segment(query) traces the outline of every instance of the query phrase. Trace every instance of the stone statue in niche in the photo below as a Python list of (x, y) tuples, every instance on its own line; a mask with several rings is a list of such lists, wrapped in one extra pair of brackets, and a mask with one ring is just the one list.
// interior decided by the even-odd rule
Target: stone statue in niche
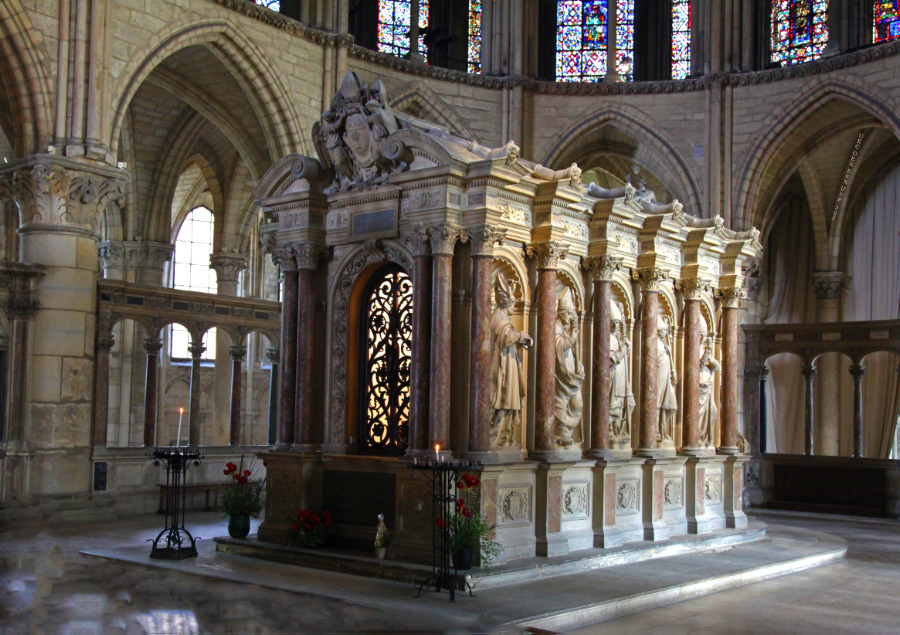
[(673, 341), (669, 319), (665, 316), (658, 316), (657, 321), (658, 328), (657, 345), (657, 379), (658, 423), (657, 437), (659, 442), (674, 440), (675, 419), (678, 407), (675, 387), (677, 383), (676, 369), (673, 354)]
[(492, 433), (491, 446), (493, 450), (511, 447), (520, 448), (521, 413), (525, 398), (526, 380), (520, 350), (532, 346), (532, 338), (525, 332), (516, 331), (511, 322), (509, 311), (515, 302), (513, 285), (507, 282), (502, 274), (499, 274), (495, 287), (495, 299), (497, 307), (492, 316), (491, 327), (492, 364), (491, 369), (493, 398), (492, 402), (493, 412), (491, 422)]
[(714, 374), (720, 370), (720, 365), (712, 355), (712, 342), (708, 340), (704, 347), (700, 363), (699, 402), (699, 420), (700, 440), (701, 446), (710, 446), (713, 442), (712, 436), (718, 416), (718, 410), (713, 395)]
[(586, 375), (580, 357), (580, 349), (578, 319), (570, 289), (566, 288), (559, 298), (556, 325), (556, 371), (555, 394), (555, 441), (557, 446), (564, 448), (579, 444), (583, 439), (583, 433), (581, 429), (583, 406), (581, 388)]
[(612, 438), (621, 439), (626, 439), (630, 437), (630, 433), (632, 412), (636, 404), (632, 390), (630, 374), (630, 345), (626, 335), (623, 311), (620, 304), (613, 302), (610, 307), (611, 311), (610, 354), (610, 430)]
[(320, 161), (326, 167), (332, 167), (335, 173), (334, 180), (325, 193), (340, 192), (370, 188), (386, 182), (392, 172), (406, 169), (406, 163), (395, 161), (386, 147), (387, 137), (401, 128), (402, 124), (387, 104), (384, 87), (379, 79), (371, 86), (361, 82), (354, 72), (348, 71), (344, 78), (340, 89), (333, 97), (330, 109), (322, 114), (321, 120), (313, 127), (313, 138)]

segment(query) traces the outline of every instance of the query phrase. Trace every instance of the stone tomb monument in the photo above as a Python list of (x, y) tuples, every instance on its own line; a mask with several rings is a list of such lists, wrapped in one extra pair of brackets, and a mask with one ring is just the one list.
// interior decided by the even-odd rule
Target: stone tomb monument
[(696, 219), (677, 202), (661, 205), (641, 181), (610, 190), (582, 183), (577, 164), (557, 171), (521, 158), (514, 142), (492, 149), (454, 135), (442, 127), (393, 111), (381, 81), (368, 86), (350, 71), (312, 134), (318, 157), (286, 155), (262, 178), (256, 193), (266, 217), (262, 239), (284, 275), (278, 444), (260, 456), (269, 464), (266, 518), (258, 539), (282, 544), (292, 516), (301, 508), (332, 511), (337, 539), (369, 551), (378, 513), (393, 530), (388, 559), (431, 561), (431, 483), (415, 478), (406, 465), (415, 457), (470, 458), (481, 462), (480, 512), (496, 529), (505, 561), (746, 525), (742, 507), (742, 464), (736, 425), (737, 310), (743, 295), (742, 265), (760, 254), (758, 231), (736, 232), (725, 227), (722, 218)]

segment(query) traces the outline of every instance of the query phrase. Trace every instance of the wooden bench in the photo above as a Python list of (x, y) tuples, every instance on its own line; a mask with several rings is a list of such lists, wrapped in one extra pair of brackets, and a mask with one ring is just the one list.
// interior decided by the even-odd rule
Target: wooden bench
[[(188, 484), (184, 486), (185, 494), (201, 491), (205, 493), (205, 505), (204, 509), (207, 511), (216, 511), (218, 506), (218, 500), (219, 484), (202, 483), (200, 484)], [(163, 514), (167, 512), (167, 504), (170, 486), (163, 484), (159, 485), (160, 492), (159, 507), (156, 513)]]

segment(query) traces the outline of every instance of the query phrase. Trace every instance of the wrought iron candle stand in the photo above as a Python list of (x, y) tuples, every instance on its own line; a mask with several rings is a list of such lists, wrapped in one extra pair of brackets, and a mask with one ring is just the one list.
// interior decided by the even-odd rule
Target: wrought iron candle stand
[[(432, 565), (432, 577), (421, 584), (416, 597), (420, 597), (424, 587), (433, 585), (436, 593), (445, 588), (449, 591), (451, 602), (455, 600), (455, 594), (458, 577), (456, 566), (452, 561), (450, 550), (450, 524), (451, 510), (459, 496), (459, 488), (460, 472), (472, 471), (481, 469), (481, 464), (473, 461), (443, 460), (417, 460), (409, 465), (410, 469), (430, 472), (433, 486), (432, 541), (433, 546)], [(473, 596), (471, 584), (465, 581), (469, 594)]]
[[(156, 447), (151, 454), (153, 466), (165, 466), (167, 491), (165, 527), (154, 539), (149, 539), (153, 544), (150, 557), (156, 559), (164, 559), (179, 560), (197, 556), (196, 539), (184, 528), (184, 506), (186, 478), (187, 469), (192, 466), (199, 466), (203, 455), (195, 445), (187, 447)], [(160, 546), (162, 540), (166, 546)]]

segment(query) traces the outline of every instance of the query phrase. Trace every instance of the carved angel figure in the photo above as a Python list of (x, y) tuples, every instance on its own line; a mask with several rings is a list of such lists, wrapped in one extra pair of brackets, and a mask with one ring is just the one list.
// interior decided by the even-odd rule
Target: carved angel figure
[(709, 341), (704, 348), (700, 362), (699, 403), (700, 401), (699, 416), (700, 442), (702, 446), (712, 445), (712, 436), (718, 416), (718, 410), (713, 395), (714, 374), (720, 370), (720, 365), (712, 354), (711, 345)]
[(622, 309), (618, 303), (612, 302), (611, 307), (610, 360), (610, 430), (613, 438), (630, 438), (630, 425), (632, 412), (636, 404), (632, 390), (630, 375), (630, 345), (625, 333), (625, 328)]
[(497, 307), (492, 316), (491, 329), (491, 339), (492, 361), (491, 367), (493, 412), (491, 422), (492, 433), (491, 448), (496, 449), (507, 447), (519, 447), (519, 432), (521, 425), (521, 413), (525, 398), (526, 381), (522, 360), (519, 352), (521, 348), (528, 348), (532, 343), (532, 339), (527, 333), (514, 330), (508, 311), (515, 303), (513, 288), (500, 273), (495, 286), (495, 299)]
[[(559, 298), (556, 325), (555, 435), (556, 446), (567, 447), (580, 443), (583, 437), (580, 430), (583, 408), (583, 402), (581, 394), (581, 387), (585, 377), (584, 367), (580, 359), (579, 332), (575, 307), (568, 287)], [(576, 429), (579, 429), (579, 435), (575, 435)]]
[(672, 350), (672, 344), (669, 320), (660, 315), (657, 319), (658, 328), (657, 345), (657, 379), (658, 421), (658, 441), (673, 440), (676, 414), (678, 408), (675, 387), (677, 383), (677, 378)]

